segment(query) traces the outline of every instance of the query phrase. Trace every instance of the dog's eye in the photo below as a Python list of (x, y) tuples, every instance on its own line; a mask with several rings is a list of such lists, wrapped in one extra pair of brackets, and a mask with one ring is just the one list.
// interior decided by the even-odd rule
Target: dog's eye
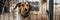
[(27, 6), (28, 6), (28, 5), (27, 4)]
[(24, 6), (23, 4), (22, 6)]
[(28, 5), (27, 4), (27, 6), (28, 6)]

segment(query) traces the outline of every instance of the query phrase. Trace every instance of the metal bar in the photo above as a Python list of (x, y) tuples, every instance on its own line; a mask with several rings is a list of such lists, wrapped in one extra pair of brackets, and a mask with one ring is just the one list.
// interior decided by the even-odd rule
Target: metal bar
[(48, 20), (53, 20), (53, 0), (49, 0), (49, 12), (50, 18), (49, 16), (50, 19)]

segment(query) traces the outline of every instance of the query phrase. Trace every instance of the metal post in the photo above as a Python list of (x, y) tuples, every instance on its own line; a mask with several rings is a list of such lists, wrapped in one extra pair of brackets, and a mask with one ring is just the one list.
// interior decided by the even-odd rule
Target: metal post
[(0, 0), (0, 15), (2, 11), (4, 6), (4, 0)]
[(48, 20), (53, 20), (53, 0), (49, 0), (49, 14), (50, 18), (49, 16), (50, 19)]

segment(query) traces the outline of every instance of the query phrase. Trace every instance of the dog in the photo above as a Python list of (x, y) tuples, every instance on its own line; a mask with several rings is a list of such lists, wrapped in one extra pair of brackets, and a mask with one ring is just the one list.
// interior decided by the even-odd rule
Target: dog
[(29, 17), (30, 13), (30, 11), (32, 7), (29, 2), (19, 2), (21, 3), (17, 3), (14, 9), (17, 9), (15, 8), (19, 7), (19, 14), (21, 14), (21, 15), (24, 19), (28, 17)]

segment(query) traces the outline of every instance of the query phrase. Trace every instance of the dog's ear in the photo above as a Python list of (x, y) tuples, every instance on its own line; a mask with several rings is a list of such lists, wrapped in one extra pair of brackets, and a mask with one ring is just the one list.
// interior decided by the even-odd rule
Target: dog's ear
[(28, 2), (29, 6), (29, 11), (32, 10), (32, 6), (30, 2)]
[(14, 9), (17, 9), (15, 8), (20, 7), (20, 4), (22, 3), (17, 3)]
[(20, 7), (21, 3), (19, 3), (18, 2), (17, 7)]

